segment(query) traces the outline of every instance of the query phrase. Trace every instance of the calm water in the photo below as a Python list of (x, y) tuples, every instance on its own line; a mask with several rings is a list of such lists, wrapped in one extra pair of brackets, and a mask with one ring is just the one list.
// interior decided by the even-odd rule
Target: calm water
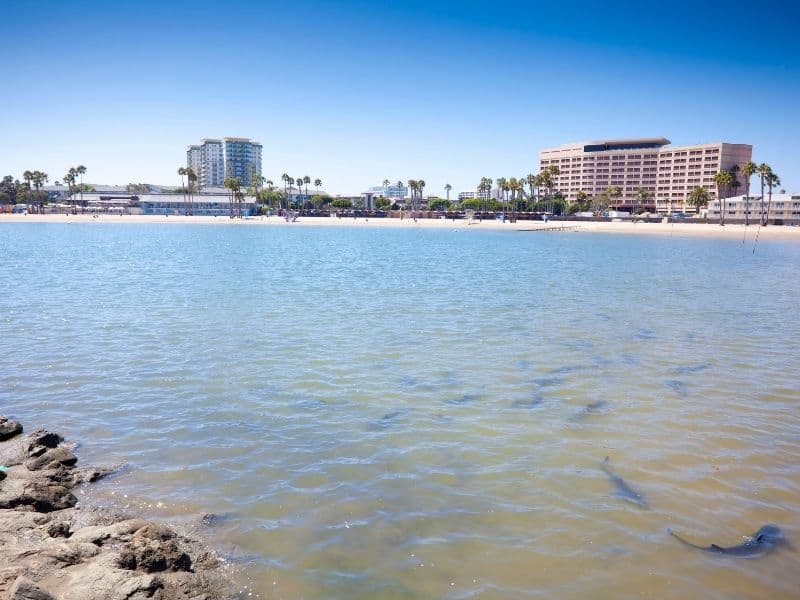
[[(800, 588), (799, 552), (784, 551), (752, 561), (714, 557), (682, 547), (665, 532), (670, 526), (699, 544), (734, 544), (766, 522), (778, 523), (800, 549), (800, 245), (762, 243), (755, 255), (739, 242), (580, 234), (85, 224), (0, 226), (0, 412), (79, 438), (83, 462), (128, 463), (128, 472), (89, 491), (95, 501), (118, 502), (193, 524), (204, 511), (225, 516), (209, 530), (219, 547), (248, 570), (255, 591), (265, 598), (626, 598), (794, 598)], [(618, 498), (600, 463), (608, 455), (613, 469), (650, 503), (647, 510)]]

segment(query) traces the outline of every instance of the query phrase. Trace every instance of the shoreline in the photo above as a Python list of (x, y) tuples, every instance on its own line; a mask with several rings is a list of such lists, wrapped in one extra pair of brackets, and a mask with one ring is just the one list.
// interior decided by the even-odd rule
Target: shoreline
[(73, 454), (74, 442), (67, 442), (59, 434), (41, 428), (25, 435), (21, 423), (0, 416), (0, 541), (0, 597), (18, 600), (33, 598), (40, 600), (116, 600), (157, 597), (163, 600), (177, 600), (187, 598), (221, 599), (236, 597), (232, 567), (201, 540), (187, 536), (162, 523), (113, 509), (87, 505), (72, 493), (80, 486), (89, 485), (115, 472), (112, 468), (77, 466), (78, 458)]
[(232, 220), (226, 217), (198, 216), (120, 215), (78, 215), (48, 214), (42, 215), (0, 214), (0, 224), (38, 223), (47, 224), (59, 223), (66, 224), (87, 223), (106, 224), (196, 224), (224, 226), (323, 227), (349, 227), (439, 229), (478, 231), (482, 230), (493, 231), (594, 233), (631, 235), (656, 235), (685, 238), (754, 239), (758, 231), (760, 241), (800, 241), (800, 226), (773, 225), (761, 228), (757, 225), (728, 224), (724, 226), (708, 223), (651, 223), (551, 220), (547, 222), (535, 221), (502, 222), (491, 220), (480, 221), (433, 219), (418, 219), (376, 218), (300, 217), (295, 223), (288, 223), (281, 217), (249, 217)]

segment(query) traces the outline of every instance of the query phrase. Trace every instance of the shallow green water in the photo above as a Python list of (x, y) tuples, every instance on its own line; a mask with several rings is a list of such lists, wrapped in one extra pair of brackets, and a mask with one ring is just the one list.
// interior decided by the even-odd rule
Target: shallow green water
[[(691, 552), (666, 535), (668, 525), (699, 543), (734, 544), (766, 522), (777, 522), (800, 548), (800, 313), (800, 245), (762, 243), (755, 255), (739, 242), (589, 234), (100, 224), (17, 224), (0, 226), (0, 412), (80, 439), (83, 462), (128, 463), (125, 474), (86, 491), (91, 500), (126, 505), (192, 525), (206, 511), (226, 516), (206, 531), (225, 554), (242, 565), (260, 597), (310, 598), (791, 597), (800, 587), (796, 553), (782, 552), (755, 561), (737, 561)], [(612, 468), (648, 501), (648, 510), (617, 497), (600, 463), (608, 455)]]

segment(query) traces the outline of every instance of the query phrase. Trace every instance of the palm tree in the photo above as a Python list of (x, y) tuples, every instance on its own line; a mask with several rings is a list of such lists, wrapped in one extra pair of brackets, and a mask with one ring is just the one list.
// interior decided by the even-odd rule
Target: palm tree
[(417, 210), (419, 209), (419, 205), (421, 202), (422, 197), (424, 188), (426, 184), (427, 183), (423, 180), (421, 179), (417, 181), (418, 195), (418, 199)]
[(449, 206), (449, 196), (451, 189), (452, 191), (452, 187), (448, 182), (444, 187), (444, 188), (446, 192), (446, 198)]
[(233, 219), (235, 215), (234, 214), (234, 200), (239, 200), (237, 193), (239, 192), (241, 184), (241, 179), (237, 177), (229, 177), (224, 179), (224, 187), (229, 190), (230, 218)]
[(639, 187), (635, 193), (635, 197), (637, 204), (646, 204), (653, 194), (643, 187)]
[(701, 186), (696, 188), (689, 194), (688, 198), (689, 203), (694, 205), (697, 213), (699, 215), (701, 207), (708, 204), (709, 199), (709, 195), (705, 187)]
[(298, 194), (298, 200), (299, 204), (298, 208), (302, 209), (305, 201), (305, 196), (303, 196), (303, 201), (299, 200), (299, 197), (302, 193), (302, 187), (305, 180), (304, 176), (299, 176), (296, 181)]
[(287, 209), (288, 207), (288, 196), (287, 187), (288, 181), (290, 178), (288, 174), (284, 172), (281, 176), (281, 179), (284, 183), (284, 195), (287, 199)]
[[(184, 177), (187, 173), (187, 169), (183, 167), (179, 167), (177, 171), (181, 178), (181, 192), (185, 203), (187, 194), (186, 189), (184, 182)], [(185, 214), (188, 214), (188, 210), (185, 210)]]
[(719, 205), (720, 215), (720, 225), (724, 227), (725, 213), (725, 204), (724, 199), (728, 197), (725, 194), (732, 185), (734, 177), (731, 171), (719, 171), (714, 176), (714, 182), (717, 187), (717, 197)]
[(741, 170), (744, 177), (745, 185), (745, 226), (749, 226), (749, 206), (750, 182), (751, 178), (758, 170), (757, 166), (753, 161), (749, 161), (744, 164)]
[(534, 189), (537, 184), (537, 176), (531, 173), (530, 173), (524, 179), (525, 183), (529, 186), (530, 192), (530, 198), (532, 202), (535, 198)]
[(771, 167), (765, 163), (761, 163), (757, 168), (760, 179), (761, 188), (760, 209), (760, 221), (761, 225), (766, 225), (765, 216), (765, 182), (771, 172)]
[(46, 173), (36, 170), (30, 175), (35, 189), (35, 198), (38, 203), (38, 210), (39, 214), (43, 213), (44, 199), (40, 191), (41, 187), (48, 181), (48, 176)]
[(735, 164), (729, 169), (732, 175), (732, 179), (729, 192), (729, 197), (736, 197), (738, 194), (738, 190), (741, 186), (741, 182), (739, 181), (738, 174), (740, 171), (740, 167)]
[(414, 210), (415, 201), (417, 190), (417, 181), (412, 179), (413, 180), (408, 180), (407, 184), (410, 190), (411, 194), (411, 210)]
[(768, 202), (767, 207), (766, 217), (764, 225), (766, 225), (768, 221), (771, 208), (772, 195), (773, 191), (773, 187), (780, 186), (781, 182), (779, 176), (771, 170), (767, 177), (767, 181), (769, 198)]
[(84, 189), (83, 180), (83, 175), (86, 173), (87, 169), (84, 165), (80, 165), (75, 168), (76, 174), (80, 176), (80, 198), (81, 204), (83, 207), (83, 193)]
[(28, 170), (26, 170), (23, 174), (23, 178), (27, 186), (29, 192), (33, 186), (31, 184), (33, 176), (33, 172)]
[(193, 196), (196, 182), (198, 178), (197, 175), (191, 167), (186, 167), (186, 173), (188, 181), (189, 199), (190, 204), (189, 207), (189, 214), (193, 216)]
[(322, 180), (320, 178), (316, 178), (314, 181), (314, 185), (316, 189), (316, 195), (319, 195), (319, 188), (322, 184)]
[(72, 197), (73, 195), (73, 186), (75, 182), (75, 170), (71, 167), (66, 174), (62, 178), (65, 184), (67, 184), (68, 190), (68, 195), (69, 201), (72, 205), (73, 215), (75, 211), (75, 208)]
[(549, 167), (549, 171), (551, 175), (550, 181), (549, 183), (550, 187), (549, 194), (552, 200), (553, 195), (557, 191), (556, 186), (556, 178), (561, 174), (560, 169), (557, 165), (553, 165)]

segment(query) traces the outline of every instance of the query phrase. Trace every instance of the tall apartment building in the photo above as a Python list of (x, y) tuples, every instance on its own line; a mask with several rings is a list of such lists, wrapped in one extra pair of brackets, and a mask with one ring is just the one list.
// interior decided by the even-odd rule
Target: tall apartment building
[(189, 145), (187, 152), (187, 167), (192, 169), (197, 176), (199, 181), (199, 176), (202, 164), (202, 146), (198, 145)]
[[(719, 142), (685, 146), (670, 146), (670, 141), (664, 138), (643, 138), (637, 139), (604, 140), (570, 144), (540, 151), (540, 171), (554, 165), (559, 167), (560, 175), (554, 178), (554, 189), (561, 192), (568, 201), (575, 201), (580, 190), (592, 195), (599, 193), (609, 187), (619, 187), (622, 193), (621, 200), (633, 200), (638, 189), (642, 187), (654, 195), (657, 211), (667, 211), (669, 206), (681, 202), (697, 187), (704, 186), (712, 199), (716, 198), (716, 188), (712, 179), (718, 171), (731, 169), (735, 164), (740, 167), (752, 158), (752, 145)], [(744, 185), (743, 177), (738, 174), (739, 184)]]
[(225, 137), (224, 141), (225, 149), (225, 177), (236, 177), (240, 178), (243, 186), (249, 186), (255, 176), (260, 176), (262, 172), (262, 145), (247, 138)]
[(219, 187), (223, 186), (224, 176), (224, 158), (222, 141), (218, 139), (203, 139), (201, 145), (189, 145), (187, 152), (187, 166), (193, 169), (198, 178), (198, 184), (200, 188)]
[(212, 139), (208, 138), (202, 140), (201, 145), (189, 145), (187, 152), (187, 167), (191, 167), (198, 176), (198, 185), (202, 188), (223, 187), (225, 177), (241, 177), (243, 187), (251, 184), (251, 173), (261, 175), (261, 145), (246, 138), (236, 138)]

